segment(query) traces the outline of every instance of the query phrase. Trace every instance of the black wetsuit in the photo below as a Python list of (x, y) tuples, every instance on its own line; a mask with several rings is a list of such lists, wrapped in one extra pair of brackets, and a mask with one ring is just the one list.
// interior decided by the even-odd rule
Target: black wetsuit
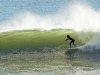
[(71, 44), (72, 42), (74, 46), (75, 44), (74, 45), (75, 40), (73, 38), (69, 37), (66, 38), (69, 38), (65, 40), (68, 41), (66, 40), (71, 40), (69, 44), (70, 46), (71, 49)]

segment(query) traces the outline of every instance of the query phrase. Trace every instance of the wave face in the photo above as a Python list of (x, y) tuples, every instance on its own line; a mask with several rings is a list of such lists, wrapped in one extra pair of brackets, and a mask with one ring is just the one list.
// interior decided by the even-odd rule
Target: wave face
[[(100, 33), (98, 32), (77, 32), (72, 30), (64, 29), (54, 29), (52, 30), (47, 31), (49, 30), (40, 31), (42, 30), (31, 30), (17, 31), (9, 32), (5, 32), (1, 34), (0, 35), (0, 51), (4, 50), (8, 51), (6, 50), (10, 51), (9, 50), (13, 51), (16, 50), (14, 51), (19, 50), (19, 51), (22, 50), (34, 50), (32, 51), (36, 50), (34, 51), (38, 50), (42, 50), (46, 48), (46, 49), (49, 48), (59, 47), (64, 48), (69, 48), (69, 42), (71, 41), (67, 42), (63, 41), (66, 39), (66, 35), (70, 35), (71, 37), (75, 39), (76, 46), (80, 48), (80, 50), (85, 51), (93, 52), (100, 51), (100, 44), (99, 39), (100, 41), (99, 37)], [(73, 45), (72, 47), (74, 47)]]

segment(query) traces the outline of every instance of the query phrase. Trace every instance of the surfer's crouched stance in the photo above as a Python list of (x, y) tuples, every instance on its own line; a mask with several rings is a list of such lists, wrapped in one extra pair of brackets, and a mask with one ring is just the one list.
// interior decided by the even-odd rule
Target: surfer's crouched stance
[(75, 47), (75, 43), (74, 45), (75, 40), (68, 35), (67, 34), (67, 39), (64, 41), (71, 40), (69, 44), (70, 46), (71, 49), (71, 44), (72, 42)]

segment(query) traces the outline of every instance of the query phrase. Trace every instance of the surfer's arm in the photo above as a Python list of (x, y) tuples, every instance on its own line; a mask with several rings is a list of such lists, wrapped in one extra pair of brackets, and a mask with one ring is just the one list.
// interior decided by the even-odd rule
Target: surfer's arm
[(66, 41), (70, 39), (66, 39), (65, 41)]

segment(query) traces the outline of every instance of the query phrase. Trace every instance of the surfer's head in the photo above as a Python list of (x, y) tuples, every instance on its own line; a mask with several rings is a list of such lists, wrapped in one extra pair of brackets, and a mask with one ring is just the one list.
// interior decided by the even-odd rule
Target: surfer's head
[(71, 38), (69, 37), (71, 36), (67, 35), (68, 38)]

